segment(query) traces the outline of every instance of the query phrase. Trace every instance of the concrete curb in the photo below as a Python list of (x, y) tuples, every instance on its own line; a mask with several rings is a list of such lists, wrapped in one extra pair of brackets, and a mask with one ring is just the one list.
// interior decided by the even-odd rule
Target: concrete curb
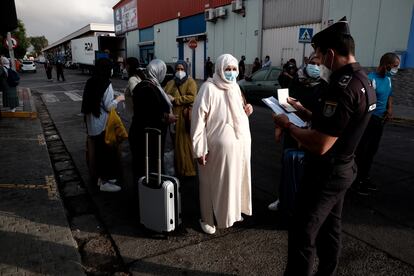
[[(22, 87), (18, 87), (18, 92), (19, 96), (23, 98), (23, 110), (21, 111), (12, 112), (8, 111), (2, 111), (0, 117), (9, 118), (21, 118), (36, 119), (38, 115), (36, 109), (33, 97), (32, 97), (30, 88)], [(26, 93), (26, 95), (23, 94)]]

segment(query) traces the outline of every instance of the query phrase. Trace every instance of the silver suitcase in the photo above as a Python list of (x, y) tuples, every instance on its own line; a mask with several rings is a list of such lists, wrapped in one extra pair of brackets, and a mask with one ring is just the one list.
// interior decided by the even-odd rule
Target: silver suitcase
[[(161, 130), (150, 128), (145, 128), (146, 142), (146, 156), (145, 169), (146, 175), (140, 178), (138, 182), (139, 203), (140, 213), (140, 222), (148, 229), (158, 232), (170, 232), (175, 230), (181, 223), (181, 207), (179, 181), (177, 178), (161, 174)], [(158, 169), (156, 173), (149, 173), (149, 161), (148, 146), (149, 134), (155, 134), (158, 138)]]

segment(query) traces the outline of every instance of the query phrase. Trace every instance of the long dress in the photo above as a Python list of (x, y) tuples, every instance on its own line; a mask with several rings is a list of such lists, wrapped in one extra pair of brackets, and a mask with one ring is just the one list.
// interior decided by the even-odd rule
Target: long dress
[[(161, 158), (163, 158), (164, 152), (164, 146), (168, 123), (164, 119), (165, 113), (169, 113), (169, 106), (165, 101), (158, 88), (150, 82), (144, 80), (135, 86), (133, 93), (133, 107), (134, 113), (129, 133), (129, 139), (133, 160), (133, 166), (134, 176), (138, 178), (145, 175), (145, 128), (151, 128), (160, 129), (162, 137), (161, 152)], [(157, 154), (158, 148), (155, 138), (150, 136), (149, 153), (149, 162), (150, 168), (157, 168)]]
[(0, 66), (0, 91), (3, 91), (2, 95), (3, 107), (8, 107), (12, 109), (19, 106), (19, 100), (17, 94), (17, 87), (12, 87), (8, 85), (7, 78), (7, 74), (5, 70), (5, 67)]
[(206, 166), (199, 165), (201, 221), (213, 226), (215, 217), (218, 229), (230, 227), (237, 221), (241, 221), (241, 213), (252, 215), (251, 192), (251, 171), (250, 167), (251, 149), (251, 139), (248, 118), (243, 109), (241, 92), (238, 88), (240, 101), (237, 108), (240, 113), (240, 127), (241, 137), (237, 139), (233, 126), (233, 121), (225, 91), (220, 89), (211, 82), (207, 81), (200, 88), (193, 107), (191, 131), (195, 157), (199, 157), (208, 153)]
[(190, 135), (186, 130), (184, 117), (183, 114), (183, 109), (188, 105), (193, 103), (197, 92), (197, 83), (191, 78), (189, 78), (179, 86), (180, 92), (175, 84), (175, 80), (170, 80), (165, 87), (165, 91), (169, 94), (174, 97), (173, 113), (178, 116), (175, 128), (175, 137), (174, 148), (176, 172), (181, 176), (195, 176), (196, 174), (195, 163), (193, 157), (192, 145)]

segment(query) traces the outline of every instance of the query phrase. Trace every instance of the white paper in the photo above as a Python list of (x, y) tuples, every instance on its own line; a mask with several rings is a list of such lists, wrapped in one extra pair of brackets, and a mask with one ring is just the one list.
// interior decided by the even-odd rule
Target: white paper
[(307, 123), (305, 122), (301, 119), (295, 114), (286, 112), (280, 105), (277, 99), (276, 99), (272, 96), (268, 98), (264, 98), (261, 100), (277, 114), (284, 114), (288, 117), (290, 122), (291, 122), (297, 126), (302, 128), (303, 127), (307, 127)]
[(287, 100), (289, 96), (289, 89), (287, 88), (282, 88), (284, 89), (279, 89), (277, 90), (278, 100), (279, 104), (288, 112), (293, 112), (297, 111), (296, 109), (287, 102)]

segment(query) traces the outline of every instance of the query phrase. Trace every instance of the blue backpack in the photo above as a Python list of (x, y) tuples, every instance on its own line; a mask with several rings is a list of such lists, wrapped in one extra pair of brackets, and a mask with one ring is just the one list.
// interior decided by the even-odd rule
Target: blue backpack
[(8, 68), (7, 73), (8, 73), (7, 82), (10, 87), (14, 87), (18, 86), (20, 78), (17, 72), (10, 68)]

